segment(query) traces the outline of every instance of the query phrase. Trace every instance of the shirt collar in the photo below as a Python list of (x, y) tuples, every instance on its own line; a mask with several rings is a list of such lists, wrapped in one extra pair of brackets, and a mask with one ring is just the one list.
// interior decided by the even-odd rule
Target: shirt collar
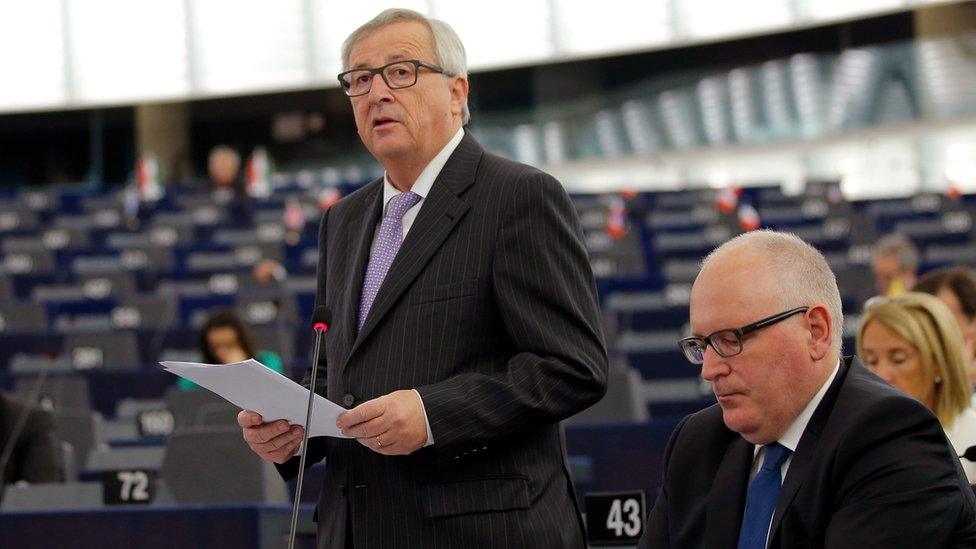
[[(428, 164), (420, 174), (410, 190), (421, 197), (421, 201), (428, 195), (435, 180), (461, 141), (464, 135), (464, 130), (462, 126), (457, 132), (433, 159)], [(388, 175), (384, 172), (384, 214), (391, 199), (401, 193), (388, 179)]]
[(777, 442), (786, 447), (793, 452), (796, 451), (799, 441), (815, 411), (824, 397), (839, 370), (840, 362), (838, 362), (831, 374), (826, 380), (820, 389), (814, 396), (807, 405), (790, 426), (778, 440)]

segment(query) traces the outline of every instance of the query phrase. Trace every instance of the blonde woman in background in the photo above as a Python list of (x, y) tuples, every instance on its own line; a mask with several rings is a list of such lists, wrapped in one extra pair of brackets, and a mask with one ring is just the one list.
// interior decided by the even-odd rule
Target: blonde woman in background
[[(884, 380), (922, 402), (936, 414), (957, 454), (976, 444), (976, 413), (971, 405), (971, 388), (968, 380), (962, 333), (951, 312), (942, 301), (932, 295), (910, 292), (895, 297), (881, 298), (869, 301), (861, 317), (857, 340), (857, 350), (864, 364)], [(976, 482), (976, 463), (961, 460), (969, 482)]]

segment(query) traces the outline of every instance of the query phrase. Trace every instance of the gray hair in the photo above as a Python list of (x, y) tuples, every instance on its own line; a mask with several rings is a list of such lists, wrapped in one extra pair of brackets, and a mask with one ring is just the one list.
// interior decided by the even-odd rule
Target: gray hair
[(768, 267), (778, 281), (781, 306), (785, 309), (803, 306), (823, 305), (830, 315), (832, 336), (831, 347), (839, 356), (842, 347), (843, 327), (842, 301), (835, 276), (821, 252), (792, 233), (780, 232), (769, 230), (758, 230), (745, 233), (729, 240), (708, 254), (701, 264), (703, 268), (717, 255), (733, 250), (745, 248), (759, 252), (768, 262)]
[(902, 234), (898, 233), (893, 233), (880, 238), (875, 245), (874, 256), (890, 256), (894, 255), (898, 257), (899, 265), (902, 271), (911, 270), (917, 270), (920, 259), (920, 255), (918, 249), (909, 238)]
[[(432, 36), (436, 58), (436, 63), (444, 69), (449, 76), (459, 76), (467, 80), (468, 74), (465, 49), (459, 37), (452, 27), (441, 20), (429, 18), (418, 12), (406, 9), (393, 8), (385, 10), (358, 28), (349, 35), (342, 44), (341, 53), (344, 70), (349, 70), (349, 60), (352, 48), (357, 42), (376, 30), (391, 24), (399, 22), (417, 21), (423, 24), (429, 29)], [(462, 111), (462, 125), (466, 125), (470, 119), (470, 110), (466, 103)]]

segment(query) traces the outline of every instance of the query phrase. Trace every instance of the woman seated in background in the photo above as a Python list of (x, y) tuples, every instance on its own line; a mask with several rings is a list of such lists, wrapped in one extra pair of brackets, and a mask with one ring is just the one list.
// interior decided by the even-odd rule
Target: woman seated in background
[(969, 378), (971, 385), (976, 386), (976, 277), (971, 269), (961, 266), (938, 269), (928, 272), (919, 279), (913, 291), (922, 292), (936, 296), (946, 304), (955, 317), (962, 331)]
[[(260, 350), (255, 352), (252, 338), (244, 324), (237, 315), (227, 310), (214, 313), (205, 323), (200, 332), (199, 346), (201, 355), (201, 361), (208, 364), (226, 364), (244, 361), (253, 357), (264, 365), (277, 372), (284, 373), (283, 366), (280, 358), (275, 352)], [(192, 389), (198, 387), (194, 382), (179, 377), (178, 383), (181, 390)]]
[[(932, 295), (915, 292), (910, 292), (895, 297), (879, 298), (869, 301), (862, 315), (857, 336), (857, 349), (863, 363), (884, 380), (920, 401), (933, 411), (938, 418), (955, 450), (960, 455), (976, 444), (976, 413), (971, 405), (971, 389), (966, 372), (962, 334), (951, 312), (944, 303)], [(962, 459), (962, 464), (970, 482), (976, 482), (976, 463)]]

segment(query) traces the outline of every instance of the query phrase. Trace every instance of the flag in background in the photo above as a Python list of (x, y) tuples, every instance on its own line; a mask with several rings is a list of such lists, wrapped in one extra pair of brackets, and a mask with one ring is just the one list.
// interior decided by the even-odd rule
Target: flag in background
[(751, 203), (744, 202), (739, 206), (738, 213), (738, 217), (739, 225), (742, 231), (747, 232), (760, 228), (761, 224), (761, 220), (758, 212)]
[(733, 185), (722, 189), (716, 194), (715, 199), (716, 206), (720, 212), (728, 214), (734, 212), (738, 204), (739, 198), (742, 193), (741, 186)]
[(163, 195), (163, 189), (160, 184), (159, 179), (159, 172), (157, 160), (155, 154), (151, 152), (146, 152), (137, 161), (135, 170), (136, 182), (136, 187), (140, 199), (144, 201), (154, 201), (160, 199)]
[(627, 233), (627, 208), (623, 198), (619, 196), (611, 196), (607, 214), (606, 231), (611, 238), (620, 239), (624, 237)]
[(271, 195), (270, 180), (270, 164), (267, 152), (264, 148), (259, 146), (255, 148), (247, 163), (246, 168), (245, 180), (247, 192), (249, 196), (259, 198), (265, 198)]
[(962, 194), (961, 190), (956, 182), (952, 180), (949, 180), (949, 184), (945, 192), (946, 197), (953, 201), (960, 201)]

